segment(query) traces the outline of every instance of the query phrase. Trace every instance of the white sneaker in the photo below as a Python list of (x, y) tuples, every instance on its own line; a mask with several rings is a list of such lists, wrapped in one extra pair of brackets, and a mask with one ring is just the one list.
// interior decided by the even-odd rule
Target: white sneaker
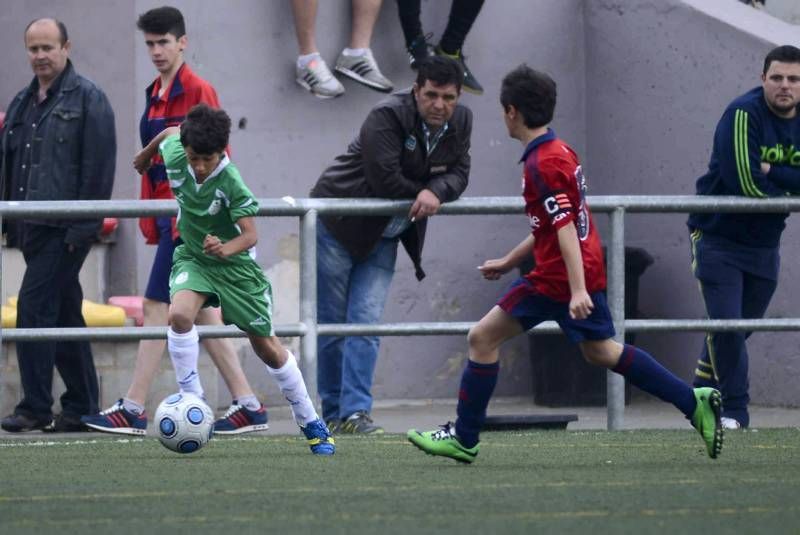
[(344, 93), (345, 90), (341, 83), (335, 78), (325, 62), (320, 56), (315, 56), (304, 68), (296, 64), (296, 82), (317, 97), (325, 99), (336, 97)]
[(366, 49), (365, 54), (358, 56), (352, 56), (340, 53), (336, 63), (335, 70), (351, 78), (356, 81), (382, 92), (390, 92), (393, 88), (393, 83), (384, 76), (379, 69), (370, 49)]
[(735, 419), (727, 417), (721, 417), (720, 421), (723, 429), (730, 430), (741, 429), (741, 424)]

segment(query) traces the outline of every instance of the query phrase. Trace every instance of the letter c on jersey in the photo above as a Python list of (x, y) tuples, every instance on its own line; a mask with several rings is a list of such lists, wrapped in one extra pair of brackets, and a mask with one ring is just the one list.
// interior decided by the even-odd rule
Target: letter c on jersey
[(560, 208), (555, 198), (551, 196), (544, 200), (544, 207), (548, 214), (554, 214), (558, 212)]

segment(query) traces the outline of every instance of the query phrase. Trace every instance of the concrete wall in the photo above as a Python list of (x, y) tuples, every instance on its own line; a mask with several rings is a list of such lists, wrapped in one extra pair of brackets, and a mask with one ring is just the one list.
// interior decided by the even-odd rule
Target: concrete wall
[[(90, 1), (85, 2), (49, 0), (30, 2), (12, 0), (4, 3), (0, 15), (0, 109), (5, 110), (14, 95), (33, 78), (24, 47), (23, 34), (25, 26), (33, 19), (45, 16), (55, 16), (66, 24), (73, 47), (71, 57), (77, 71), (95, 81), (107, 93), (115, 112), (118, 148), (117, 173), (113, 198), (126, 199), (138, 195), (138, 186), (131, 179), (131, 174), (125, 172), (130, 166), (137, 133), (132, 127), (140, 112), (134, 105), (134, 95), (138, 93), (133, 83), (134, 35), (130, 22), (136, 12), (132, 3), (126, 0)], [(135, 249), (127, 245), (134, 241), (133, 225), (123, 223), (118, 232), (120, 246), (111, 247), (110, 262), (115, 268), (110, 274), (110, 293), (123, 293), (135, 276)], [(5, 290), (12, 295), (16, 295), (16, 290)]]
[[(289, 2), (229, 2), (225, 10), (211, 9), (212, 2), (175, 2), (188, 19), (190, 44), (188, 57), (191, 64), (218, 88), (222, 102), (237, 125), (245, 118), (247, 127), (235, 131), (232, 138), (233, 156), (256, 195), (264, 197), (305, 196), (321, 172), (348, 144), (369, 109), (382, 95), (343, 78), (347, 93), (334, 101), (321, 101), (306, 94), (295, 84), (293, 63), (297, 50)], [(464, 95), (463, 100), (476, 114), (472, 151), (474, 164), (468, 195), (518, 195), (518, 158), (522, 147), (508, 139), (499, 114), (498, 92), (500, 76), (521, 61), (542, 66), (563, 82), (563, 103), (556, 125), (583, 150), (583, 82), (582, 2), (519, 1), (488, 4), (479, 17), (465, 47), (472, 67), (487, 90), (483, 97)], [(385, 315), (385, 321), (466, 321), (479, 319), (506, 285), (482, 283), (474, 268), (486, 257), (499, 255), (525, 236), (524, 221), (513, 218), (439, 218), (430, 228), (425, 257), (426, 280), (419, 284), (404, 253), (400, 258)], [(449, 397), (455, 391), (465, 353), (465, 341), (460, 337), (385, 338), (374, 387), (375, 398)], [(260, 222), (259, 259), (272, 279), (290, 281), (293, 285), (276, 284), (276, 292), (286, 305), (276, 307), (278, 322), (297, 320), (297, 220), (268, 219)], [(382, 9), (373, 40), (373, 50), (384, 73), (400, 88), (413, 84), (394, 2), (387, 1)], [(350, 2), (319, 2), (317, 40), (323, 56), (331, 65), (350, 37)], [(511, 344), (499, 393), (522, 394), (530, 392), (530, 376), (525, 339)], [(423, 21), (426, 31), (442, 34), (450, 5), (442, 2), (423, 2)], [(145, 87), (155, 75), (140, 39), (136, 41), (136, 87)], [(275, 389), (254, 359), (245, 359), (246, 369), (259, 390), (275, 395)], [(148, 254), (139, 247), (140, 288), (149, 264)], [(153, 6), (157, 2), (137, 2), (137, 13)], [(498, 54), (497, 50), (510, 50), (527, 43), (517, 54)], [(508, 17), (513, 12), (528, 13), (530, 17)], [(502, 36), (493, 30), (503, 26)], [(566, 47), (561, 36), (569, 36)]]
[[(235, 129), (232, 138), (233, 156), (256, 195), (263, 197), (305, 196), (325, 166), (346, 147), (369, 108), (382, 96), (345, 79), (346, 95), (334, 101), (321, 101), (306, 94), (295, 84), (293, 62), (297, 52), (289, 2), (241, 0), (224, 3), (185, 0), (175, 2), (187, 19), (189, 37), (188, 62), (218, 88), (222, 103), (237, 124), (246, 119), (246, 128)], [(561, 103), (555, 127), (583, 153), (584, 80), (583, 3), (577, 0), (559, 2), (517, 0), (487, 3), (466, 44), (469, 63), (487, 90), (483, 97), (465, 95), (462, 100), (475, 111), (472, 181), (467, 195), (518, 195), (520, 168), (515, 164), (523, 147), (508, 139), (500, 117), (498, 91), (501, 75), (523, 61), (547, 70), (561, 83)], [(143, 89), (156, 76), (134, 24), (136, 15), (163, 2), (91, 1), (65, 0), (36, 2), (13, 2), (0, 16), (3, 28), (18, 29), (0, 34), (4, 74), (0, 80), (0, 102), (6, 102), (31, 78), (21, 40), (23, 26), (33, 17), (54, 14), (68, 24), (74, 48), (73, 59), (79, 71), (96, 80), (106, 90), (117, 113), (119, 150), (115, 198), (136, 198), (139, 184), (128, 163), (138, 146), (136, 123), (143, 107)], [(490, 307), (507, 283), (483, 283), (474, 267), (486, 258), (500, 255), (525, 236), (526, 225), (522, 217), (438, 218), (431, 224), (425, 257), (426, 281), (416, 282), (409, 260), (401, 254), (385, 317), (387, 321), (475, 320)], [(386, 338), (376, 376), (375, 397), (450, 397), (454, 393), (465, 353), (465, 342), (462, 337)], [(295, 219), (260, 221), (259, 261), (274, 279), (291, 283), (276, 284), (276, 294), (287, 305), (277, 311), (277, 322), (296, 321), (297, 225)], [(153, 249), (142, 244), (133, 221), (125, 221), (113, 253), (111, 283), (113, 293), (141, 292), (146, 282)], [(412, 80), (394, 2), (386, 1), (381, 12), (372, 47), (384, 73), (399, 87), (410, 87)], [(323, 56), (332, 64), (349, 37), (350, 3), (344, 0), (320, 2), (317, 38)], [(525, 394), (531, 390), (526, 340), (510, 343), (499, 390), (500, 394)], [(442, 35), (450, 3), (423, 1), (424, 29)], [(274, 397), (275, 389), (252, 358), (245, 364), (258, 388)]]
[[(559, 106), (553, 127), (584, 156), (592, 194), (635, 193), (692, 193), (694, 180), (706, 163), (713, 127), (724, 104), (757, 81), (759, 62), (772, 43), (759, 34), (790, 43), (787, 25), (732, 0), (695, 2), (720, 11), (711, 15), (679, 1), (494, 0), (486, 3), (465, 45), (470, 66), (487, 90), (482, 97), (465, 94), (462, 100), (475, 111), (472, 176), (467, 195), (518, 195), (520, 170), (516, 162), (523, 147), (508, 138), (500, 116), (498, 94), (501, 75), (523, 61), (551, 73), (559, 84)], [(175, 1), (187, 18), (190, 45), (186, 55), (193, 68), (217, 87), (222, 102), (237, 126), (232, 137), (233, 156), (256, 195), (261, 197), (304, 196), (333, 157), (343, 151), (369, 108), (382, 96), (344, 78), (347, 94), (333, 101), (321, 101), (306, 94), (294, 83), (295, 36), (289, 4), (285, 1), (232, 0), (223, 4), (206, 0)], [(144, 103), (143, 89), (156, 76), (134, 24), (136, 15), (163, 2), (139, 0), (71, 0), (26, 2), (13, 0), (0, 12), (2, 68), (0, 102), (5, 103), (31, 78), (21, 41), (24, 25), (35, 16), (56, 15), (70, 27), (75, 65), (105, 88), (117, 112), (119, 151), (115, 198), (136, 198), (139, 181), (128, 165), (138, 145), (136, 125)], [(406, 255), (400, 254), (385, 321), (472, 321), (484, 314), (511, 279), (496, 283), (483, 282), (474, 269), (482, 260), (502, 254), (524, 237), (528, 226), (522, 217), (438, 217), (431, 224), (424, 260), (428, 278), (418, 284)], [(643, 246), (656, 256), (656, 264), (643, 277), (641, 307), (649, 317), (700, 317), (703, 313), (690, 272), (683, 216), (630, 216), (629, 244)], [(375, 398), (451, 397), (456, 388), (467, 346), (460, 337), (385, 338), (376, 376)], [(297, 221), (293, 219), (261, 219), (259, 261), (276, 283), (277, 323), (297, 321)], [(754, 335), (753, 340), (753, 399), (760, 403), (800, 403), (785, 373), (797, 359), (788, 341), (796, 335)], [(144, 246), (133, 221), (125, 221), (112, 253), (110, 283), (114, 294), (142, 292), (150, 265), (153, 248)], [(412, 85), (394, 1), (386, 0), (377, 24), (372, 48), (383, 71), (399, 87)], [(317, 38), (322, 54), (331, 64), (348, 40), (350, 8), (347, 0), (320, 1)], [(531, 388), (527, 341), (520, 339), (505, 346), (499, 395), (527, 395)], [(640, 340), (688, 379), (701, 336), (651, 335)], [(423, 25), (439, 37), (445, 25), (450, 2), (423, 1)], [(254, 358), (246, 357), (246, 369), (261, 394), (280, 403), (276, 390)], [(796, 315), (790, 284), (782, 283), (770, 315)], [(782, 280), (792, 280), (792, 268), (787, 261)], [(797, 252), (787, 242), (784, 256), (791, 259)], [(719, 22), (716, 18), (734, 16), (735, 21)]]
[(796, 0), (769, 0), (766, 4), (766, 11), (771, 14), (790, 23), (796, 24), (800, 24), (800, 3), (796, 2)]
[[(587, 170), (593, 194), (693, 194), (695, 180), (706, 170), (715, 126), (729, 100), (759, 84), (764, 55), (777, 44), (798, 44), (797, 28), (733, 0), (659, 1), (591, 1), (586, 3), (587, 146)], [(695, 281), (689, 270), (689, 247), (684, 215), (628, 215), (626, 233), (627, 244), (644, 248), (655, 256), (656, 262), (641, 278), (640, 308), (648, 318), (702, 318), (704, 310)], [(797, 333), (756, 333), (749, 339), (751, 396), (755, 404), (800, 404), (794, 381), (800, 368)], [(702, 334), (643, 334), (636, 342), (649, 349), (683, 378), (691, 379), (702, 342)], [(779, 286), (767, 315), (773, 317), (798, 316), (796, 284), (797, 232), (796, 216), (790, 218), (782, 248), (784, 261)]]

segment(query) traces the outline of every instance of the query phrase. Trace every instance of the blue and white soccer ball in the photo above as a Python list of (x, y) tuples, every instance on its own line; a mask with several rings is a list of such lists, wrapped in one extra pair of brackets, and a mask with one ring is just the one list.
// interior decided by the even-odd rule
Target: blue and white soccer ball
[(155, 421), (159, 440), (168, 449), (183, 454), (192, 453), (202, 448), (212, 437), (214, 425), (214, 417), (209, 405), (198, 396), (190, 393), (176, 393), (165, 398), (158, 407), (155, 413)]

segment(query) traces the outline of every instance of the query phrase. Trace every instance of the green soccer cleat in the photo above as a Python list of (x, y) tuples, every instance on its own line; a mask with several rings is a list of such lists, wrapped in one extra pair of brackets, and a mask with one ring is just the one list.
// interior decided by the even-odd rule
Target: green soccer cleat
[(456, 436), (454, 426), (451, 421), (439, 427), (440, 429), (433, 431), (420, 432), (413, 429), (407, 432), (407, 438), (414, 446), (430, 455), (447, 457), (463, 463), (469, 464), (474, 461), (479, 451), (479, 443), (471, 448), (467, 448), (461, 445)]
[(697, 403), (696, 408), (691, 420), (693, 426), (698, 430), (706, 444), (708, 455), (713, 459), (717, 458), (722, 449), (724, 431), (721, 422), (721, 415), (722, 405), (721, 396), (718, 390), (708, 387), (694, 388), (694, 393)]

